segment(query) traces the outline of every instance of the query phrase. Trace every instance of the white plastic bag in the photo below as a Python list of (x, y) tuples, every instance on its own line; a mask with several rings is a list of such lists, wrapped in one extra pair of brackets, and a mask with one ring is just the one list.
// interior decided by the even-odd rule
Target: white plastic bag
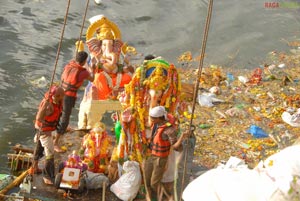
[(136, 196), (139, 190), (141, 184), (142, 178), (140, 170), (139, 163), (135, 161), (126, 161), (123, 165), (123, 169), (125, 172), (115, 183), (111, 185), (110, 190), (120, 199), (124, 201), (128, 201), (133, 200)]
[(203, 94), (199, 94), (198, 97), (198, 103), (202, 106), (208, 107), (212, 107), (214, 106), (213, 101), (212, 97), (213, 99), (215, 96), (215, 94), (207, 93), (201, 93)]

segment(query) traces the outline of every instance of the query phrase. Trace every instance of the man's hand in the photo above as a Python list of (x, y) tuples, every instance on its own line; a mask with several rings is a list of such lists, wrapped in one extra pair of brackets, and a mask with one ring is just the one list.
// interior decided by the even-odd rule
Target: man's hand
[(97, 58), (96, 57), (92, 57), (91, 60), (91, 66), (96, 66), (98, 62)]
[(182, 141), (188, 138), (189, 138), (190, 134), (190, 131), (188, 130), (184, 132), (183, 132), (180, 137), (181, 139), (182, 137)]
[(44, 111), (50, 106), (50, 104), (49, 99), (45, 99), (42, 104), (41, 106), (41, 110)]

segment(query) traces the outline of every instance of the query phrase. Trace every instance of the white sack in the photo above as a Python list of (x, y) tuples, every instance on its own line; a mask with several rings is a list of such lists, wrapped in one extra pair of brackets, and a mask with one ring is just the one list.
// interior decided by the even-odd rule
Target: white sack
[(123, 165), (123, 169), (125, 172), (115, 183), (111, 185), (110, 190), (120, 199), (124, 201), (128, 201), (133, 200), (136, 196), (139, 190), (141, 184), (142, 178), (140, 170), (139, 163), (135, 161), (126, 161)]

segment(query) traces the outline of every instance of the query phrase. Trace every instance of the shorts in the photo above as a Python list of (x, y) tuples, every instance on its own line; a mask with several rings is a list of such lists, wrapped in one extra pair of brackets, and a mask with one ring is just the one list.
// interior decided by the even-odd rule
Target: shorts
[(34, 160), (38, 160), (44, 156), (44, 152), (45, 154), (46, 159), (49, 159), (54, 158), (54, 146), (53, 142), (52, 133), (51, 131), (44, 132), (38, 131), (36, 134), (37, 143), (34, 152)]

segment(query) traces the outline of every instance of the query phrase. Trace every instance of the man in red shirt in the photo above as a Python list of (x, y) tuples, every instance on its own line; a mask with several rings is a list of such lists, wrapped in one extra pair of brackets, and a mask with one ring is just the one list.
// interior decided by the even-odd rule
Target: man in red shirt
[(87, 62), (88, 54), (84, 51), (77, 52), (75, 60), (71, 60), (65, 67), (61, 77), (61, 87), (65, 90), (65, 94), (63, 102), (63, 111), (58, 125), (57, 132), (56, 136), (54, 140), (54, 150), (57, 152), (64, 152), (59, 146), (59, 142), (60, 136), (64, 134), (69, 124), (70, 114), (71, 116), (72, 109), (75, 105), (78, 90), (82, 85), (85, 80), (94, 81), (94, 73), (92, 67), (88, 67), (88, 70), (84, 67)]

